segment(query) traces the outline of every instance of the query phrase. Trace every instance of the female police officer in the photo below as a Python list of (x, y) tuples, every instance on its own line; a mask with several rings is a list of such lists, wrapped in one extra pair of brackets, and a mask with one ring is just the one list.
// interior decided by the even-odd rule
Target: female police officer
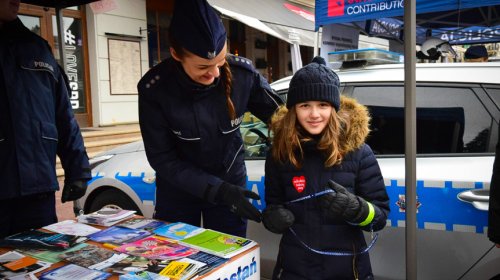
[(247, 199), (260, 199), (258, 195), (246, 189), (246, 173), (243, 144), (239, 128), (244, 113), (248, 109), (263, 121), (267, 121), (282, 102), (264, 79), (252, 66), (250, 60), (227, 54), (226, 32), (219, 17), (205, 0), (185, 0), (176, 2), (170, 27), (171, 57), (148, 71), (138, 84), (140, 125), (148, 161), (156, 172), (156, 203), (154, 217), (171, 222), (180, 221), (199, 226), (202, 216), (204, 227), (244, 237), (246, 233), (246, 218), (261, 222), (260, 213)]

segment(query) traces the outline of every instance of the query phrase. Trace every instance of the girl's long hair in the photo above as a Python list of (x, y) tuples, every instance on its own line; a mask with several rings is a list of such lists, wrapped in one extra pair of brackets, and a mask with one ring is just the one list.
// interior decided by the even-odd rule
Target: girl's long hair
[(281, 163), (289, 162), (297, 168), (301, 168), (304, 154), (302, 143), (317, 140), (317, 149), (320, 150), (325, 157), (324, 163), (325, 167), (330, 167), (340, 163), (349, 147), (345, 144), (347, 139), (344, 139), (349, 126), (347, 118), (342, 112), (338, 113), (333, 109), (327, 125), (318, 138), (314, 138), (304, 130), (298, 121), (294, 106), (289, 110), (283, 105), (272, 117), (270, 126), (273, 136), (273, 143), (271, 152), (274, 159)]
[[(221, 73), (223, 85), (225, 91), (224, 93), (226, 98), (228, 111), (230, 119), (236, 119), (236, 113), (234, 105), (231, 98), (232, 88), (232, 73), (229, 65), (227, 60), (221, 68), (222, 72)], [(172, 47), (178, 56), (182, 59), (188, 55), (195, 55), (188, 51), (178, 44), (171, 34), (173, 33), (169, 31), (169, 39)]]

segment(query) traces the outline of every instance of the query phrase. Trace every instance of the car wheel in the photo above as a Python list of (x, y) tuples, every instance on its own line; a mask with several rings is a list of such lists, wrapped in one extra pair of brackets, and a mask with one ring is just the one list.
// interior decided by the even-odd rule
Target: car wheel
[(112, 208), (116, 209), (135, 210), (137, 215), (143, 215), (137, 206), (127, 195), (120, 191), (111, 189), (108, 189), (98, 194), (93, 200), (90, 204), (89, 208), (89, 212), (94, 212), (99, 210), (104, 207)]

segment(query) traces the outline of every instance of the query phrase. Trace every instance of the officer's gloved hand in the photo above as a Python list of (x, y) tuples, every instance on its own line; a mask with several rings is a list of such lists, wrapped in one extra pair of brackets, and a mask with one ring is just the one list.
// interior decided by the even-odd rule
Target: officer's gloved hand
[(331, 214), (341, 216), (345, 220), (352, 223), (359, 223), (365, 220), (369, 213), (369, 208), (368, 204), (365, 200), (360, 197), (353, 194), (348, 191), (342, 186), (331, 180), (328, 183), (328, 187), (334, 190), (334, 192), (327, 193), (323, 195), (318, 198), (320, 205), (323, 209)]
[(78, 199), (84, 196), (87, 189), (87, 181), (85, 180), (77, 180), (75, 181), (69, 182), (65, 182), (61, 198), (62, 203), (64, 203), (68, 201), (73, 201)]
[(277, 234), (281, 234), (285, 232), (289, 227), (293, 225), (295, 219), (293, 213), (282, 205), (269, 205), (263, 212), (262, 217), (263, 215), (262, 221), (266, 229), (272, 232)]
[(227, 183), (228, 182), (223, 182), (218, 191), (216, 195), (215, 199), (218, 204), (224, 204), (229, 206), (231, 211), (232, 212), (244, 218), (250, 219), (260, 223), (261, 220), (261, 214), (247, 199), (250, 198), (256, 200), (260, 199), (259, 195), (251, 191), (241, 187)]

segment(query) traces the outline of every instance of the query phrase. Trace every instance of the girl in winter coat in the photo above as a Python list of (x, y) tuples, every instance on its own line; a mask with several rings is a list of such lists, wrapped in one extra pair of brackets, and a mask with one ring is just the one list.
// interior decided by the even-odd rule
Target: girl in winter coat
[(266, 161), (265, 176), (265, 196), (267, 207), (263, 213), (263, 222), (266, 228), (274, 233), (283, 234), (273, 279), (373, 279), (367, 245), (362, 231), (379, 231), (385, 226), (389, 208), (389, 200), (378, 163), (370, 147), (364, 143), (369, 131), (369, 115), (366, 107), (347, 97), (340, 97), (338, 76), (324, 65), (324, 60), (316, 57), (312, 62), (295, 73), (290, 83), (286, 107), (281, 108), (272, 118), (271, 129), (274, 136), (273, 144)]

